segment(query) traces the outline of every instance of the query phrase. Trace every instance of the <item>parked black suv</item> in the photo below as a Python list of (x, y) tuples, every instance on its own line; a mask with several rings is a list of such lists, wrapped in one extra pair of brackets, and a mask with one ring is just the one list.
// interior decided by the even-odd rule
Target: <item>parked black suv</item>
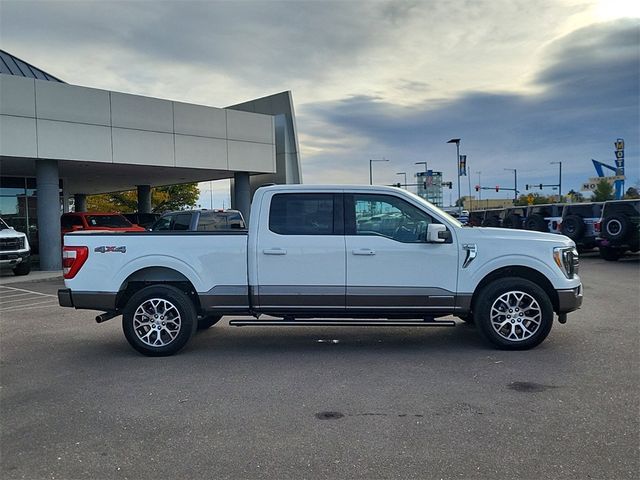
[(562, 234), (572, 239), (580, 249), (589, 249), (597, 246), (596, 238), (597, 236), (596, 225), (601, 215), (603, 203), (599, 202), (593, 203), (577, 203), (565, 205), (562, 214), (562, 220), (560, 230)]
[(501, 227), (501, 215), (504, 209), (502, 208), (498, 208), (496, 209), (488, 209), (484, 211), (484, 216), (481, 225), (484, 227)]
[(603, 259), (610, 261), (616, 261), (628, 250), (636, 253), (640, 248), (640, 200), (622, 200), (618, 201), (610, 201), (605, 203), (602, 209), (602, 217), (596, 225), (596, 229), (598, 232), (597, 242), (599, 247), (600, 255)]
[(190, 211), (178, 211), (165, 213), (151, 226), (150, 231), (168, 231), (172, 230), (193, 231), (217, 231), (245, 229), (246, 225), (243, 217), (240, 211), (236, 210), (194, 210)]
[(542, 204), (528, 206), (526, 212), (526, 217), (524, 221), (524, 228), (528, 230), (538, 231), (542, 232), (559, 233), (559, 227), (561, 220), (564, 204)]
[(519, 229), (523, 228), (524, 222), (526, 215), (526, 207), (508, 207), (503, 211), (502, 218), (502, 227), (504, 228)]

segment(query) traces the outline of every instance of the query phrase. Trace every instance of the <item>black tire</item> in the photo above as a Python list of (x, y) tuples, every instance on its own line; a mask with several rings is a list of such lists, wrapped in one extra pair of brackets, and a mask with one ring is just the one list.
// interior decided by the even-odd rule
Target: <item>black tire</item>
[(514, 214), (510, 214), (512, 215), (507, 216), (503, 222), (503, 227), (507, 228), (516, 229), (520, 229), (522, 226), (522, 219), (520, 215)]
[[(167, 285), (152, 285), (137, 292), (131, 297), (124, 308), (122, 324), (125, 336), (130, 345), (139, 352), (148, 356), (164, 356), (173, 355), (183, 348), (195, 332), (197, 325), (197, 315), (195, 307), (190, 298), (178, 288)], [(134, 316), (139, 308), (136, 322), (144, 318), (148, 323), (139, 324), (136, 331), (134, 324)], [(171, 326), (179, 325), (176, 336), (171, 339), (171, 334), (177, 330), (170, 330)], [(158, 347), (147, 343), (140, 338), (147, 336), (150, 343), (159, 342)], [(154, 307), (152, 301), (157, 299), (162, 303)], [(166, 323), (153, 324), (167, 319)], [(179, 319), (179, 323), (175, 323), (170, 320)], [(142, 308), (145, 303), (148, 308)]]
[[(528, 280), (518, 277), (504, 277), (496, 280), (487, 285), (480, 293), (475, 305), (475, 322), (485, 339), (495, 347), (506, 350), (523, 350), (532, 348), (538, 345), (549, 335), (553, 322), (553, 306), (546, 292), (538, 285)], [(494, 304), (500, 309), (504, 309), (504, 315), (496, 315), (495, 321), (510, 322), (499, 328), (494, 328), (491, 316), (492, 308)], [(502, 301), (503, 296), (514, 301), (512, 310), (507, 310), (507, 304)], [(526, 319), (528, 315), (539, 320), (537, 327), (531, 321)], [(524, 294), (524, 298), (520, 301), (515, 300), (519, 294)], [(531, 329), (531, 335), (527, 335), (523, 326)], [(522, 335), (521, 339), (508, 339), (512, 335), (517, 336)], [(512, 319), (508, 320), (507, 315), (512, 315)]]
[(31, 262), (30, 258), (26, 260), (25, 260), (16, 266), (13, 270), (14, 275), (19, 276), (24, 276), (29, 274), (31, 270)]
[(603, 220), (601, 229), (603, 238), (616, 241), (621, 240), (626, 236), (630, 226), (630, 220), (624, 215), (614, 215), (607, 217)]
[(220, 321), (222, 317), (221, 315), (209, 315), (198, 319), (197, 326), (197, 330), (203, 330), (207, 329), (211, 327)]
[(527, 217), (525, 221), (525, 229), (534, 231), (547, 232), (549, 231), (548, 224), (542, 215), (538, 214), (534, 214)]
[(583, 236), (585, 229), (585, 225), (583, 220), (581, 216), (575, 215), (569, 215), (562, 220), (561, 229), (562, 234), (566, 236), (575, 241), (579, 239)]
[(599, 249), (599, 254), (601, 258), (607, 261), (618, 261), (622, 257), (623, 253), (621, 249), (610, 247), (601, 246)]
[(483, 220), (482, 225), (484, 227), (500, 227), (500, 223), (499, 219), (493, 216)]

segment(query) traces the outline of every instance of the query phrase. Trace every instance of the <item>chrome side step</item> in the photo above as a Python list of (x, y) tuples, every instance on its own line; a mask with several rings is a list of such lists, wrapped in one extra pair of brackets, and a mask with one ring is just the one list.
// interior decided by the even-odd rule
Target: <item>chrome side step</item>
[(244, 326), (320, 326), (346, 327), (372, 326), (385, 327), (453, 327), (456, 325), (454, 321), (393, 321), (386, 320), (378, 321), (338, 320), (320, 320), (316, 321), (312, 320), (230, 320), (228, 325), (241, 327)]

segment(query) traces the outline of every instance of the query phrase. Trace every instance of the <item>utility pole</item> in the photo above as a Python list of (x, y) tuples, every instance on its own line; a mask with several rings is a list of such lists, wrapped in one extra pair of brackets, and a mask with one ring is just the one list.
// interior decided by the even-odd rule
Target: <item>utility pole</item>
[(396, 175), (403, 175), (404, 177), (404, 184), (403, 184), (405, 189), (407, 189), (407, 176), (406, 172), (397, 172)]
[[(481, 186), (481, 171), (477, 171), (476, 173), (478, 174), (478, 185)], [(482, 188), (478, 190), (479, 194), (479, 201), (481, 201), (482, 200), (481, 195)]]
[(382, 159), (370, 159), (369, 162), (369, 184), (372, 185), (373, 185), (372, 176), (372, 163), (375, 162), (388, 162), (389, 160), (383, 157)]
[(559, 199), (558, 197), (558, 202), (562, 202), (562, 195), (561, 191), (562, 191), (561, 187), (562, 183), (562, 161), (552, 161), (554, 162), (550, 162), (550, 164), (558, 164), (559, 166), (559, 172), (558, 189), (558, 193)]
[(460, 153), (459, 149), (461, 138), (453, 138), (446, 143), (456, 143), (456, 165), (458, 181), (457, 183), (458, 189), (458, 205), (459, 203), (458, 211), (458, 215), (461, 216), (462, 214), (461, 190), (460, 187)]
[(505, 171), (513, 171), (514, 173), (514, 204), (516, 200), (517, 201), (518, 196), (517, 181), (517, 171), (516, 169), (504, 168)]

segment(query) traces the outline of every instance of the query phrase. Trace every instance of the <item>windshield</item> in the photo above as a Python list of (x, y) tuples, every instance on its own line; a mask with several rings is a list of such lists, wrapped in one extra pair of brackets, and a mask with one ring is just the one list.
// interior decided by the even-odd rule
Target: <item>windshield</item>
[(458, 227), (462, 227), (464, 225), (460, 221), (444, 211), (440, 208), (425, 200), (421, 197), (411, 192), (404, 192), (409, 195), (417, 202), (423, 205), (436, 211), (437, 214), (444, 218), (449, 222)]
[(0, 230), (8, 229), (10, 228), (0, 217)]
[(133, 226), (126, 218), (121, 215), (91, 215), (86, 217), (87, 224), (91, 227), (116, 228), (125, 228)]

